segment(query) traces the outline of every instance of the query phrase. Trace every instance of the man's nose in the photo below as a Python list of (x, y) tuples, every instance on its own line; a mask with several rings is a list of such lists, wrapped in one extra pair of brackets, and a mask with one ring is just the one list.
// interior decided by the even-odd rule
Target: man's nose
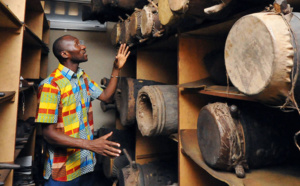
[(85, 45), (81, 45), (81, 47), (82, 49), (86, 49), (86, 46)]

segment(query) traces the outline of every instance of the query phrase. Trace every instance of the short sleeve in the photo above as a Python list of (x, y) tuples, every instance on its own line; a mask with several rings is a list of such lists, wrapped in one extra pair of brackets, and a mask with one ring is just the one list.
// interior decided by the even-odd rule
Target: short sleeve
[(91, 79), (87, 74), (85, 74), (88, 80), (89, 91), (91, 95), (92, 100), (93, 99), (96, 99), (100, 96), (103, 91), (104, 90), (100, 87), (99, 86), (97, 83), (92, 80)]
[(35, 122), (40, 123), (57, 123), (58, 119), (58, 110), (59, 102), (58, 102), (60, 98), (59, 94), (59, 89), (56, 87), (52, 85), (48, 84), (44, 84), (39, 87), (38, 100), (38, 104), (36, 118)]

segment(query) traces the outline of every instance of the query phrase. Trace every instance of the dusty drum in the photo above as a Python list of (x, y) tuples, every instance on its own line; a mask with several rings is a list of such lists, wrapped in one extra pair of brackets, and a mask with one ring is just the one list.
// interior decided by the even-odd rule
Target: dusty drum
[[(225, 64), (230, 79), (235, 87), (244, 94), (251, 96), (267, 104), (278, 106), (284, 104), (292, 87), (292, 79), (297, 80), (299, 76), (295, 76), (296, 72), (299, 67), (298, 62), (299, 54), (300, 34), (299, 23), (300, 25), (300, 13), (293, 13), (293, 17), (289, 23), (280, 15), (270, 13), (258, 13), (247, 15), (238, 20), (231, 29), (226, 41), (225, 50)], [(297, 81), (295, 88), (295, 96), (297, 103), (300, 100), (297, 92), (299, 92), (299, 81)]]
[(176, 85), (154, 85), (152, 86), (144, 86), (138, 93), (136, 104), (136, 116), (138, 127), (143, 136), (168, 135), (175, 133), (177, 133), (178, 127), (178, 90)]
[(207, 165), (215, 169), (230, 171), (234, 169), (238, 177), (244, 177), (245, 175), (244, 169), (253, 168), (259, 168), (264, 166), (282, 163), (287, 160), (287, 158), (290, 154), (291, 141), (287, 140), (293, 136), (286, 130), (285, 122), (279, 117), (282, 112), (276, 109), (268, 110), (267, 107), (257, 106), (247, 104), (238, 107), (234, 105), (228, 106), (227, 103), (218, 103), (209, 104), (202, 108), (199, 114), (197, 124), (197, 131), (199, 147), (203, 158)]

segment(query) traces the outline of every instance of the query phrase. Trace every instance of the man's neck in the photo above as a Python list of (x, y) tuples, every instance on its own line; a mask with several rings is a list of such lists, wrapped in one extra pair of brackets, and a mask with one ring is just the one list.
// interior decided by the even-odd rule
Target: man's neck
[(62, 63), (63, 65), (71, 70), (76, 73), (78, 69), (79, 65), (78, 63), (74, 63), (70, 61), (65, 61), (67, 62)]

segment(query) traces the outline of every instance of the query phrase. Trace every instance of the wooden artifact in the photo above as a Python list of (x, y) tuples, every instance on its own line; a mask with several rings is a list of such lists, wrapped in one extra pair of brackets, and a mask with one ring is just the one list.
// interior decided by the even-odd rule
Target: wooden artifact
[(296, 107), (299, 99), (299, 80), (297, 83), (299, 67), (298, 61), (299, 57), (298, 45), (300, 40), (300, 36), (298, 26), (300, 22), (300, 13), (293, 13), (291, 20), (280, 15), (273, 13), (266, 12), (264, 13), (258, 13), (245, 16), (238, 20), (231, 29), (226, 41), (225, 50), (225, 61), (227, 72), (234, 86), (241, 92), (267, 104), (278, 106), (290, 102)]
[(161, 83), (153, 81), (139, 79), (127, 78), (121, 78), (117, 86), (117, 90), (115, 95), (115, 99), (117, 107), (118, 112), (119, 110), (121, 124), (124, 126), (131, 126), (135, 124), (136, 124), (136, 101), (138, 93), (138, 92), (143, 86), (161, 84)]
[(159, 20), (159, 16), (158, 9), (157, 5), (151, 1), (152, 3), (149, 4), (145, 6), (141, 12), (141, 31), (142, 35), (144, 38), (149, 37), (161, 37), (164, 30), (164, 29), (162, 25)]
[(112, 45), (116, 46), (120, 44), (121, 42), (121, 26), (122, 22), (120, 21), (118, 21), (114, 26), (111, 33), (111, 41)]
[(159, 161), (147, 163), (142, 165), (135, 163), (134, 162), (127, 166), (122, 169), (119, 174), (119, 186), (130, 186), (134, 185), (139, 186), (158, 186), (171, 185), (177, 183), (178, 183), (178, 178), (177, 171), (176, 160), (173, 162)]
[(170, 8), (169, 4), (169, 0), (159, 0), (158, 3), (159, 4), (158, 9), (159, 15), (159, 19), (162, 25), (166, 25), (169, 26), (174, 25), (179, 19), (180, 21), (180, 15), (177, 14), (173, 12)]
[[(191, 15), (189, 16), (205, 17), (207, 14), (219, 12), (221, 10), (229, 3), (233, 0), (225, 0), (221, 1), (217, 0), (169, 0), (169, 5), (171, 10), (176, 13), (179, 14), (184, 14), (187, 16)], [(204, 9), (206, 8), (210, 8), (209, 11), (205, 12)]]
[(136, 115), (138, 127), (140, 131), (143, 136), (168, 135), (175, 133), (177, 133), (178, 127), (178, 88), (174, 85), (155, 85), (151, 86), (144, 86), (138, 93), (137, 102)]
[(139, 40), (143, 39), (143, 37), (141, 31), (141, 10), (137, 9), (130, 17), (129, 20), (130, 18), (129, 30), (130, 30), (129, 32), (131, 37), (139, 41)]
[(253, 168), (257, 168), (269, 165), (280, 164), (288, 159), (292, 142), (289, 140), (293, 134), (289, 134), (286, 129), (285, 122), (279, 116), (281, 112), (277, 110), (269, 110), (261, 106), (242, 105), (238, 107), (234, 105), (229, 106), (225, 103), (217, 103), (209, 104), (202, 108), (199, 114), (197, 124), (198, 142), (203, 158), (207, 165), (215, 169), (230, 171), (234, 169), (238, 177), (245, 177), (245, 173), (244, 169)]

